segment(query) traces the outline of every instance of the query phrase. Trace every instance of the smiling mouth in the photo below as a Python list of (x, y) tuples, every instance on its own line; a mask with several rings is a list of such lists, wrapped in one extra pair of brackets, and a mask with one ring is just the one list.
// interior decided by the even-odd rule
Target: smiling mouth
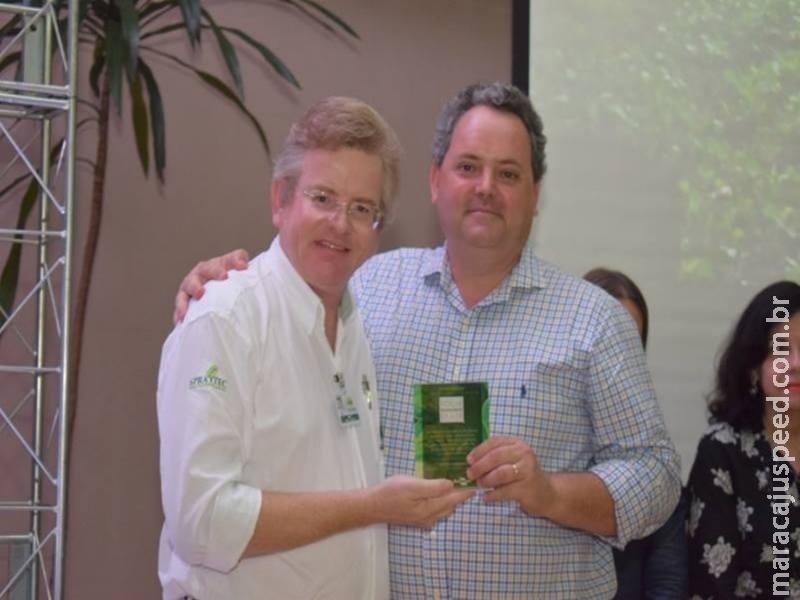
[(320, 246), (324, 248), (340, 252), (345, 252), (343, 253), (349, 252), (349, 248), (335, 244), (331, 242), (324, 240), (320, 240), (315, 243)]

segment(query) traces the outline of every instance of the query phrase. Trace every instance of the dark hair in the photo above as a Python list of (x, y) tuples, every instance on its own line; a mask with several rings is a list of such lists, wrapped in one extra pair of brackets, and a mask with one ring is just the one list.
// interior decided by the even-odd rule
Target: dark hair
[[(725, 422), (737, 429), (747, 429), (751, 431), (759, 431), (763, 428), (764, 396), (760, 383), (753, 389), (753, 373), (758, 371), (771, 349), (771, 332), (776, 325), (766, 320), (773, 316), (773, 310), (780, 306), (786, 309), (790, 317), (800, 310), (800, 285), (790, 281), (779, 281), (768, 286), (756, 294), (744, 310), (730, 335), (719, 358), (714, 389), (708, 398), (711, 422)], [(788, 303), (774, 304), (773, 297)]]
[(432, 147), (433, 160), (440, 166), (450, 146), (453, 132), (458, 121), (466, 112), (477, 106), (486, 106), (515, 115), (520, 119), (528, 132), (531, 151), (531, 164), (534, 181), (538, 183), (546, 172), (545, 146), (546, 140), (541, 119), (533, 107), (529, 98), (519, 89), (511, 85), (496, 82), (469, 85), (458, 92), (443, 108), (437, 120)]
[(646, 349), (649, 327), (649, 314), (647, 304), (641, 291), (638, 287), (628, 276), (621, 272), (602, 267), (590, 269), (582, 278), (598, 286), (618, 300), (627, 299), (634, 303), (642, 316), (642, 330), (641, 334), (642, 344)]

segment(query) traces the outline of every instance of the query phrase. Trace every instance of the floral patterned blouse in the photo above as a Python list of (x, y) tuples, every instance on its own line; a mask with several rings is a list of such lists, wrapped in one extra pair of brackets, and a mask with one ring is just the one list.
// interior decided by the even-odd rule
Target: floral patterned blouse
[[(800, 599), (800, 509), (797, 479), (790, 463), (776, 460), (773, 467), (772, 448), (763, 432), (738, 431), (725, 423), (718, 423), (711, 426), (701, 438), (688, 483), (690, 504), (687, 525), (689, 556), (689, 587), (691, 599), (771, 598), (773, 591), (773, 573), (787, 573), (780, 565), (774, 566), (773, 559), (785, 558), (789, 577), (781, 580), (788, 585), (777, 590), (791, 590), (787, 597)], [(777, 531), (789, 544), (778, 543), (773, 547), (773, 535)]]

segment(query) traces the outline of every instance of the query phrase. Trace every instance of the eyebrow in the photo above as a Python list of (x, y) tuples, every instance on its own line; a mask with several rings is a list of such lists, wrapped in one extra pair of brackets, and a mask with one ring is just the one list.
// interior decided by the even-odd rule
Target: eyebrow
[[(522, 168), (523, 163), (514, 158), (503, 158), (496, 161), (490, 161), (503, 166), (514, 166)], [(486, 162), (484, 158), (478, 155), (473, 153), (468, 152), (456, 156), (456, 160), (465, 160), (463, 159), (474, 160), (480, 162)]]
[(502, 166), (513, 166), (518, 168), (522, 168), (523, 166), (524, 165), (515, 159), (504, 159), (499, 161), (498, 160), (498, 164)]

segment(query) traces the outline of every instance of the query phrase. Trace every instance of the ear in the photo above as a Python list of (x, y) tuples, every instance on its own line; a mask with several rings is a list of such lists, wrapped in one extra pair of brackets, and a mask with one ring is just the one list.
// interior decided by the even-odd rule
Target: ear
[(441, 167), (437, 165), (435, 161), (432, 161), (429, 171), (429, 185), (431, 201), (433, 204), (437, 204), (438, 200), (438, 186)]
[(539, 210), (538, 209), (538, 205), (540, 193), (541, 181), (534, 183), (533, 188), (533, 214), (534, 216), (538, 215)]
[(282, 206), (281, 200), (286, 184), (285, 180), (280, 179), (278, 180), (273, 180), (270, 187), (271, 211), (273, 225), (280, 231), (282, 212), (281, 214)]

